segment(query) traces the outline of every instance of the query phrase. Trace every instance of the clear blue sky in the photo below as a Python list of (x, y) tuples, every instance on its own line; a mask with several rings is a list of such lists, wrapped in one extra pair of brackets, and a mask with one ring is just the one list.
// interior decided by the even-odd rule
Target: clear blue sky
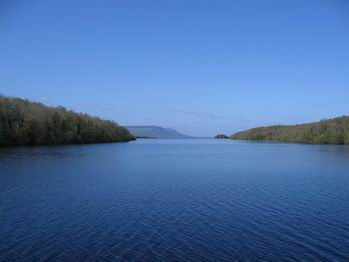
[(239, 130), (256, 126), (280, 123), (286, 124), (319, 120), (349, 113), (349, 0), (309, 0), (201, 1), (187, 0), (183, 1), (81, 0), (40, 0), (13, 1), (0, 0), (0, 93), (10, 96), (22, 97), (52, 105), (62, 105), (70, 109), (112, 119), (123, 125), (157, 125), (175, 128), (188, 135), (211, 136), (221, 132), (229, 134)]

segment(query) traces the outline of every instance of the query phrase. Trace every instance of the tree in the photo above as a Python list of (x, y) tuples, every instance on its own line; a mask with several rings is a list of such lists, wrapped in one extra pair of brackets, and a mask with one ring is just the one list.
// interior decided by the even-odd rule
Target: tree
[(60, 144), (81, 143), (112, 142), (129, 141), (135, 139), (128, 131), (128, 130), (111, 121), (104, 120), (84, 114), (81, 114), (66, 110), (64, 107), (48, 107), (40, 103), (36, 103), (21, 99), (15, 98), (0, 97), (0, 145), (39, 145)]

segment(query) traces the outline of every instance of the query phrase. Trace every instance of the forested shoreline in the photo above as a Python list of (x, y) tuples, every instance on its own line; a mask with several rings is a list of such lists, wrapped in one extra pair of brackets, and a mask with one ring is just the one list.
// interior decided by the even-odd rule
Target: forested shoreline
[(313, 123), (294, 125), (283, 125), (264, 127), (255, 128), (237, 133), (231, 136), (231, 139), (238, 140), (244, 140), (275, 141), (296, 143), (317, 144), (349, 144), (349, 115)]
[(135, 139), (126, 128), (120, 126), (112, 121), (105, 120), (85, 114), (73, 112), (62, 107), (49, 107), (42, 104), (18, 98), (12, 98), (1, 96), (0, 99), (0, 146), (23, 145), (47, 145), (70, 144), (96, 143), (115, 142), (123, 142), (130, 141)]

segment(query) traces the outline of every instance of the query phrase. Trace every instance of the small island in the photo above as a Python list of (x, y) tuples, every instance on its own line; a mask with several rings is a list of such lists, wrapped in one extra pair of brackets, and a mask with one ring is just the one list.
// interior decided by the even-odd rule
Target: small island
[(229, 139), (229, 136), (228, 136), (224, 134), (219, 134), (214, 137), (216, 139)]
[(102, 119), (85, 114), (73, 112), (62, 107), (49, 107), (42, 104), (18, 98), (12, 98), (0, 96), (0, 146), (25, 145), (49, 145), (72, 144), (97, 143), (116, 142), (128, 142), (136, 138), (125, 128), (112, 121)]
[(293, 125), (282, 125), (262, 127), (250, 129), (246, 131), (239, 132), (231, 136), (231, 139), (238, 140), (272, 141), (296, 143), (313, 144), (349, 144), (349, 116), (343, 116), (341, 117), (335, 118), (312, 123)]

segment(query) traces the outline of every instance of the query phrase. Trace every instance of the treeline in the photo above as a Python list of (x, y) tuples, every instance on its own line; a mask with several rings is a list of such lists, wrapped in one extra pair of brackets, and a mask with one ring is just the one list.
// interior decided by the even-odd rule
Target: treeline
[(349, 116), (344, 116), (333, 119), (320, 121), (320, 122), (305, 124), (286, 126), (281, 126), (283, 125), (256, 128), (237, 133), (231, 136), (232, 139), (241, 140), (255, 140), (276, 141), (280, 141), (296, 143), (319, 144), (349, 144)]
[(36, 103), (17, 98), (11, 98), (0, 96), (0, 145), (43, 145), (66, 144), (96, 143), (129, 141), (134, 139), (127, 129), (120, 126), (114, 122), (104, 120), (84, 114), (77, 113), (67, 110), (63, 107), (48, 107), (40, 103)]

